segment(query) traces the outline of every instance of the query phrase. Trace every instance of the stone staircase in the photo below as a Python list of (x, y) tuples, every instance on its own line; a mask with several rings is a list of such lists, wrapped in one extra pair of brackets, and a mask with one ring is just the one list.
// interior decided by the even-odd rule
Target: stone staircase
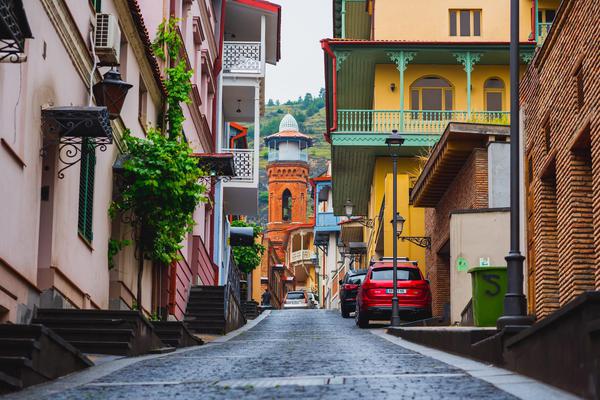
[(256, 318), (258, 317), (260, 313), (259, 308), (259, 304), (255, 301), (248, 301), (243, 304), (243, 311), (244, 315), (247, 320), (251, 320)]
[(224, 292), (225, 286), (195, 286), (191, 288), (185, 315), (185, 323), (190, 330), (195, 333), (216, 334), (221, 335), (226, 333), (226, 322)]
[(93, 363), (78, 350), (47, 328), (36, 324), (29, 325), (9, 324), (0, 324), (0, 394), (22, 389), (29, 386), (55, 379), (59, 377), (91, 366)]
[(52, 309), (38, 309), (33, 322), (37, 324), (43, 324), (83, 353), (105, 354), (135, 356), (161, 350), (166, 347), (155, 332), (151, 323), (138, 311), (104, 310)]
[(201, 339), (194, 336), (182, 321), (151, 321), (154, 328), (155, 332), (164, 344), (176, 348), (195, 346), (205, 344)]

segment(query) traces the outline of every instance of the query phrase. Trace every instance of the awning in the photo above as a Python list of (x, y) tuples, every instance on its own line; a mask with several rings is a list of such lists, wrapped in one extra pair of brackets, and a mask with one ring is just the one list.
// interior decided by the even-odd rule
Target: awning
[(198, 159), (198, 166), (207, 172), (210, 176), (221, 177), (231, 177), (236, 176), (234, 161), (234, 155), (231, 153), (196, 153), (192, 155)]

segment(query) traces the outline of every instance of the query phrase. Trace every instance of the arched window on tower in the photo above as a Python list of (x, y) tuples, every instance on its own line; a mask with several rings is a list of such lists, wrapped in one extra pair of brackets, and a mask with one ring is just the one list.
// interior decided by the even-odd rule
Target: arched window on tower
[(285, 221), (290, 221), (292, 218), (292, 197), (291, 193), (288, 188), (283, 192), (282, 199), (282, 220)]

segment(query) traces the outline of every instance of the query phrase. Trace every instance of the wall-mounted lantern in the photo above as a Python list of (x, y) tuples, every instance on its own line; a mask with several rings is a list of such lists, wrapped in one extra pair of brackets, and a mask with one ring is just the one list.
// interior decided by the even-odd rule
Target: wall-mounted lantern
[(93, 87), (93, 91), (96, 101), (99, 106), (105, 106), (108, 110), (110, 119), (115, 119), (120, 115), (126, 95), (133, 85), (127, 83), (123, 81), (118, 70), (110, 69), (104, 76), (102, 81), (97, 83)]

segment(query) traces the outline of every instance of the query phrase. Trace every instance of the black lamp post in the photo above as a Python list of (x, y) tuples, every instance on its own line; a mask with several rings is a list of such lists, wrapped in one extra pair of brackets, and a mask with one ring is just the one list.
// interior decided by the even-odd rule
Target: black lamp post
[(398, 134), (397, 130), (393, 130), (391, 135), (385, 141), (390, 151), (393, 162), (393, 214), (393, 218), (392, 222), (393, 226), (393, 288), (391, 325), (395, 327), (400, 325), (397, 289), (397, 247), (398, 225), (399, 221), (397, 209), (397, 160), (399, 155), (398, 153), (400, 148), (404, 142), (404, 138)]
[(519, 4), (519, 0), (510, 0), (511, 9), (510, 30), (511, 35), (509, 52), (510, 56), (510, 113), (511, 117), (510, 128), (510, 206), (511, 210), (510, 227), (510, 251), (506, 257), (508, 281), (507, 290), (504, 301), (504, 315), (497, 320), (497, 327), (501, 329), (507, 326), (529, 326), (534, 320), (526, 315), (526, 300), (523, 290), (523, 264), (524, 258), (520, 251), (520, 209), (519, 196), (520, 170), (519, 166), (520, 156), (519, 133)]
[(123, 106), (126, 95), (133, 85), (127, 83), (123, 81), (118, 70), (110, 69), (104, 76), (102, 81), (97, 83), (93, 87), (93, 92), (98, 105), (107, 107), (110, 119), (115, 119), (119, 116)]

